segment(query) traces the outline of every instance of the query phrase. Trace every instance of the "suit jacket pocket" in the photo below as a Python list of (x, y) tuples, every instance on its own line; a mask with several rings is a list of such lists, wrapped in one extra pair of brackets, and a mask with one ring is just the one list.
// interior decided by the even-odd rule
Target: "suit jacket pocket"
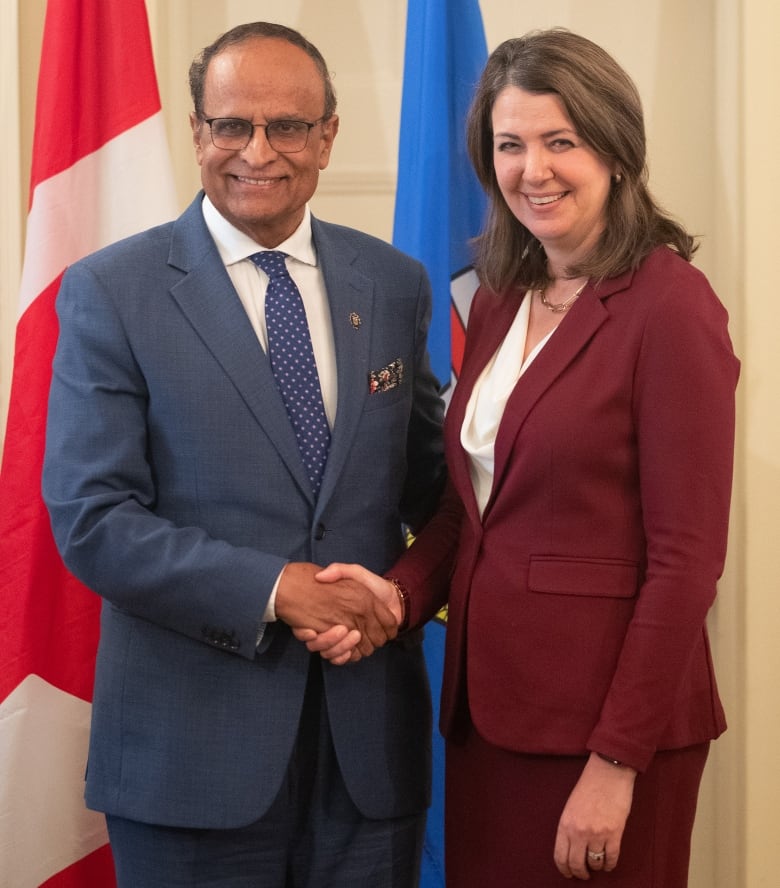
[(636, 606), (641, 575), (639, 563), (626, 559), (531, 555), (526, 584), (489, 584), (477, 607), (472, 597), (469, 625), (469, 703), (475, 724), (488, 740), (505, 748), (528, 752), (566, 754), (583, 753), (615, 675), (626, 634)]
[(529, 590), (538, 593), (616, 598), (629, 598), (636, 595), (640, 585), (639, 565), (635, 562), (621, 559), (595, 558), (586, 559), (554, 556), (531, 556), (529, 568)]

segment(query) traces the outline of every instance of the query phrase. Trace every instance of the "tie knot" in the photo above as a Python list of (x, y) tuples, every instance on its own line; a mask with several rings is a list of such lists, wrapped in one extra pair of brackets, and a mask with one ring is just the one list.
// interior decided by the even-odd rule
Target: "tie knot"
[(271, 278), (288, 275), (285, 261), (287, 254), (281, 251), (268, 250), (252, 254), (249, 258)]

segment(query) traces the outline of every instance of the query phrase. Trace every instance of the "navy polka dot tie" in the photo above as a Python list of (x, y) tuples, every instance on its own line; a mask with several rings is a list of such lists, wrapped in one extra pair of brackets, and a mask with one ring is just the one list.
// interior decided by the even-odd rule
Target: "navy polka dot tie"
[(305, 310), (298, 288), (287, 271), (285, 260), (286, 254), (279, 251), (262, 251), (248, 257), (269, 276), (265, 305), (269, 358), (277, 386), (281, 394), (294, 430), (301, 455), (315, 495), (319, 490), (329, 448), (330, 436)]

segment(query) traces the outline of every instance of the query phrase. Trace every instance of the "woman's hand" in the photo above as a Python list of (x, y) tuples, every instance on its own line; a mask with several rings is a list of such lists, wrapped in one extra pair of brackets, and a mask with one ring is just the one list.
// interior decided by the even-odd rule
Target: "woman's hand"
[(312, 629), (293, 628), (293, 634), (297, 640), (304, 642), (311, 653), (317, 653), (334, 665), (343, 665), (347, 663), (359, 661), (363, 656), (358, 647), (362, 637), (358, 630), (348, 630), (344, 625), (336, 625), (323, 632), (318, 632)]
[(631, 808), (636, 771), (626, 765), (617, 765), (602, 759), (595, 753), (591, 753), (580, 778), (571, 793), (560, 818), (554, 852), (554, 860), (559, 871), (567, 878), (590, 879), (590, 871), (612, 871), (618, 863), (621, 841), (627, 818)]
[[(362, 635), (356, 630), (349, 630), (344, 626), (337, 625), (323, 632), (317, 632), (312, 629), (293, 629), (296, 639), (305, 643), (310, 652), (317, 653), (334, 665), (343, 665), (350, 662), (357, 662), (362, 656), (358, 648)], [(333, 563), (316, 574), (315, 578), (318, 582), (329, 583), (344, 579), (352, 579), (362, 584), (375, 594), (392, 612), (398, 624), (402, 621), (401, 605), (392, 583), (358, 564)]]

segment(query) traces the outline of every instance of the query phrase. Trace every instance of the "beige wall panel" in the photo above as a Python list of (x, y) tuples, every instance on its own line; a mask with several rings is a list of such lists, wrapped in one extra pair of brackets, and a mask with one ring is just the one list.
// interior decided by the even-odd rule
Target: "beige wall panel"
[[(0, 84), (0, 120), (4, 121), (8, 139), (5, 146), (3, 163), (0, 167), (0, 262), (0, 430), (4, 429), (13, 362), (14, 335), (17, 313), (14, 295), (20, 278), (21, 215), (20, 166), (21, 148), (19, 135), (18, 54), (18, 18), (16, 6), (9, 3), (0, 5), (0, 57), (3, 66)], [(2, 453), (2, 442), (0, 438), (0, 456)]]
[(780, 135), (780, 62), (778, 58), (778, 36), (780, 32), (780, 8), (774, 0), (760, 0), (746, 5), (744, 24), (744, 116), (741, 121), (744, 133), (744, 165), (745, 219), (742, 239), (745, 290), (744, 319), (744, 371), (743, 375), (746, 521), (745, 528), (745, 648), (746, 678), (744, 690), (747, 743), (743, 779), (746, 791), (746, 884), (753, 888), (778, 885), (777, 851), (777, 812), (780, 795), (780, 768), (776, 765), (780, 740), (780, 707), (777, 688), (780, 669), (780, 585), (778, 565), (778, 539), (780, 535), (780, 393), (778, 362), (780, 339), (780, 300), (778, 296), (778, 249), (777, 196), (780, 191), (780, 170), (776, 149)]

